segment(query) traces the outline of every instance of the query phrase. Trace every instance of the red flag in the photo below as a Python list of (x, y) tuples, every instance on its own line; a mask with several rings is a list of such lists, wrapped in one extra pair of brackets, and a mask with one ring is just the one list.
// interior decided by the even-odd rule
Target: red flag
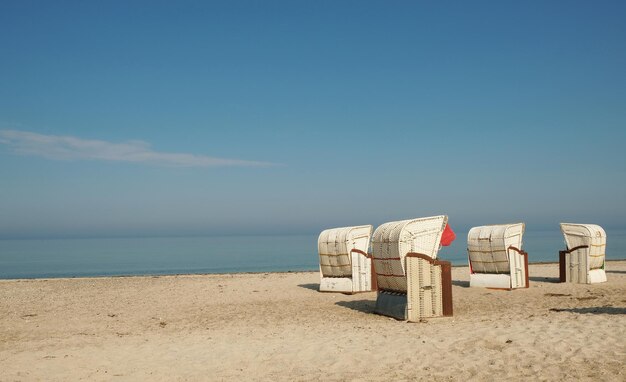
[(447, 223), (441, 237), (440, 244), (443, 246), (448, 246), (455, 240), (456, 236), (454, 232), (450, 227)]

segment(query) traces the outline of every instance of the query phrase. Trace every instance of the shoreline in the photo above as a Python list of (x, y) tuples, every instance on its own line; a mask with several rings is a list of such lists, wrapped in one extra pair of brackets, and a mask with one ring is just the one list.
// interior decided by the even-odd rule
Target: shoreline
[[(319, 269), (311, 269), (309, 270), (268, 271), (229, 272), (207, 273), (160, 273), (130, 274), (108, 275), (80, 276), (43, 277), (21, 278), (0, 278), (0, 282), (15, 281), (57, 280), (95, 279), (118, 278), (125, 278), (144, 277), (148, 278), (169, 277), (194, 276), (200, 276), (221, 275), (225, 276), (230, 275), (245, 275), (268, 274), (282, 274), (305, 273), (318, 273)], [(558, 265), (558, 261), (540, 261), (538, 262), (529, 262), (529, 265)], [(626, 258), (622, 259), (607, 259), (606, 263), (615, 262), (621, 262), (626, 261)], [(451, 268), (459, 268), (468, 267), (468, 264), (452, 264)]]

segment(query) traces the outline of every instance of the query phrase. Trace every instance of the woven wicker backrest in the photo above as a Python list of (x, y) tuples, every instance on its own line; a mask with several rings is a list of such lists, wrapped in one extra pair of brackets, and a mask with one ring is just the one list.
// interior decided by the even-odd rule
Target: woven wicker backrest
[(405, 258), (407, 253), (411, 252), (424, 254), (432, 258), (436, 258), (443, 230), (447, 222), (447, 215), (437, 216), (393, 222), (383, 224), (376, 229), (372, 237), (372, 252), (377, 280), (379, 289), (405, 293), (407, 289), (405, 266)]
[(511, 246), (521, 250), (522, 248), (522, 239), (525, 227), (523, 222), (514, 224), (494, 225), (473, 227), (468, 234), (468, 253), (472, 271), (476, 273), (510, 274), (510, 269), (508, 249)]
[(588, 246), (588, 248), (583, 249), (587, 254), (589, 266), (589, 270), (601, 268), (604, 265), (606, 244), (606, 234), (601, 226), (592, 224), (584, 224), (560, 223), (561, 229), (564, 237), (567, 249), (572, 249), (581, 246)]
[(321, 272), (324, 277), (352, 277), (352, 263), (350, 253), (351, 249), (357, 249), (364, 252), (367, 252), (373, 227), (370, 225), (345, 227), (329, 229), (322, 231), (318, 239), (318, 248)]

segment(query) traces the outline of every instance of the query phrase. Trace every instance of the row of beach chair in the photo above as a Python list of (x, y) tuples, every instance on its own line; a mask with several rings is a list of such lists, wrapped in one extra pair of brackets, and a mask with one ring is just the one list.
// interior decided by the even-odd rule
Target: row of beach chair
[[(452, 316), (452, 294), (451, 263), (436, 259), (439, 249), (454, 239), (454, 233), (449, 229), (447, 215), (428, 217), (385, 223), (372, 232), (373, 226), (369, 225), (328, 229), (321, 232), (318, 241), (320, 264), (320, 291), (350, 293), (377, 291), (376, 312), (402, 320), (419, 321), (429, 317)], [(470, 275), (470, 287), (481, 287), (505, 289), (529, 288), (528, 254), (522, 250), (524, 223), (472, 227), (468, 234), (467, 245)], [(606, 234), (599, 225), (561, 223), (561, 230), (565, 239), (566, 249), (559, 252), (559, 278), (561, 282), (586, 283), (606, 282), (605, 263)]]

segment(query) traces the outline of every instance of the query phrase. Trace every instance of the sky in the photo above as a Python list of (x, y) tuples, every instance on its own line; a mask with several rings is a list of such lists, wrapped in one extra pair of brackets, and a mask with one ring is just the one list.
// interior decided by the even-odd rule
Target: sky
[(446, 213), (453, 228), (524, 221), (528, 230), (554, 228), (562, 221), (599, 224), (609, 228), (626, 228), (626, 1), (527, 1), (230, 1), (0, 1), (0, 239), (24, 238), (268, 234), (307, 234), (338, 226), (370, 224)]

